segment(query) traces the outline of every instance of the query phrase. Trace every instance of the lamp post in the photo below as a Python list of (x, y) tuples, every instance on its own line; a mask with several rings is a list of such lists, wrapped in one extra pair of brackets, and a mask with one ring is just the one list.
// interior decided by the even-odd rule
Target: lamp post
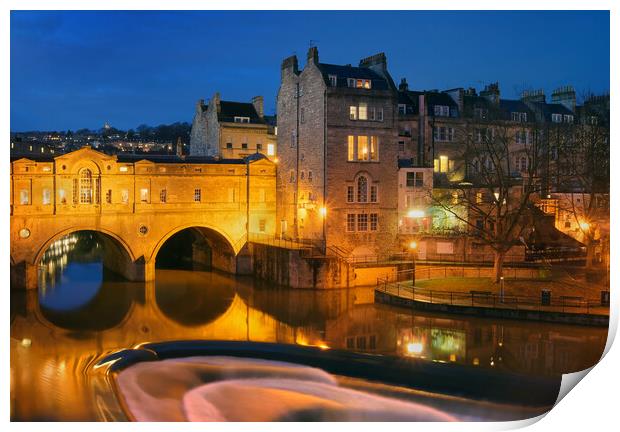
[(323, 205), (320, 209), (320, 213), (322, 220), (322, 232), (324, 253), (325, 255), (327, 254), (326, 235), (326, 224), (327, 208)]
[(417, 242), (415, 241), (411, 241), (409, 245), (409, 248), (411, 252), (412, 256), (412, 293), (415, 287), (416, 277), (415, 275), (416, 269), (415, 252), (417, 248)]

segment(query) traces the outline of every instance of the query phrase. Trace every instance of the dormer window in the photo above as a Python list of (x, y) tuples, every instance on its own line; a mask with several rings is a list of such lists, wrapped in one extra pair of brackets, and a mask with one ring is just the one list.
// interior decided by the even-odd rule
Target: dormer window
[(405, 115), (406, 113), (406, 104), (398, 104), (398, 113), (401, 115)]
[(434, 115), (437, 116), (448, 117), (450, 113), (449, 106), (439, 105), (435, 105), (434, 108)]
[(564, 115), (563, 117), (564, 123), (573, 123), (573, 115)]
[(328, 76), (329, 80), (330, 86), (335, 87), (337, 86), (337, 75), (330, 75)]
[(348, 87), (356, 88), (371, 89), (371, 80), (363, 79), (359, 79), (349, 78), (347, 79)]
[(562, 115), (560, 114), (552, 114), (552, 122), (555, 123), (561, 123), (562, 121)]
[(237, 123), (248, 123), (250, 122), (250, 118), (248, 117), (235, 116), (234, 118), (234, 122)]
[(519, 112), (512, 112), (511, 115), (512, 121), (524, 123), (525, 122), (527, 122), (527, 113)]
[(598, 117), (594, 116), (590, 116), (589, 120), (590, 125), (597, 125), (598, 123)]

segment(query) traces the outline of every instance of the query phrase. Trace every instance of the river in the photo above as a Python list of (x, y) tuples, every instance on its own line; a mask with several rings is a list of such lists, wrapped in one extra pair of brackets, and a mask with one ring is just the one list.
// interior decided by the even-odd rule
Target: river
[(247, 277), (237, 277), (206, 271), (158, 269), (154, 283), (139, 283), (123, 281), (103, 270), (98, 240), (72, 235), (49, 249), (44, 260), (45, 268), (38, 291), (11, 293), (11, 420), (124, 420), (124, 415), (114, 402), (115, 395), (107, 381), (92, 372), (93, 364), (106, 354), (148, 342), (196, 339), (271, 342), (282, 344), (313, 345), (328, 349), (339, 349), (423, 359), (430, 362), (453, 363), (526, 374), (550, 376), (578, 371), (594, 365), (603, 353), (608, 329), (522, 321), (514, 321), (423, 313), (373, 303), (373, 288), (341, 290), (291, 290), (269, 286)]

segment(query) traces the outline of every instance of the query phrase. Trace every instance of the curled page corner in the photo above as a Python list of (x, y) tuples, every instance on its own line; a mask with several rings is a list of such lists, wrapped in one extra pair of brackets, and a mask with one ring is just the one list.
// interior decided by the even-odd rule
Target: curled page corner
[(568, 374), (563, 374), (560, 388), (558, 396), (554, 405), (554, 407), (584, 378), (595, 366), (597, 365), (593, 366), (584, 370)]

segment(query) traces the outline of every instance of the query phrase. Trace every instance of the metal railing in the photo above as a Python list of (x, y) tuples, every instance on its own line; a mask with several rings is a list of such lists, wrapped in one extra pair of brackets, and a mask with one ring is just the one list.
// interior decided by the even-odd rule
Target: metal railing
[(499, 294), (488, 291), (450, 291), (426, 289), (415, 287), (405, 282), (391, 282), (386, 278), (378, 278), (376, 290), (404, 299), (425, 303), (458, 306), (481, 307), (505, 309), (538, 311), (595, 314), (609, 314), (609, 305), (602, 303), (600, 299), (596, 300), (569, 296), (549, 297), (545, 303), (542, 296), (528, 296)]

